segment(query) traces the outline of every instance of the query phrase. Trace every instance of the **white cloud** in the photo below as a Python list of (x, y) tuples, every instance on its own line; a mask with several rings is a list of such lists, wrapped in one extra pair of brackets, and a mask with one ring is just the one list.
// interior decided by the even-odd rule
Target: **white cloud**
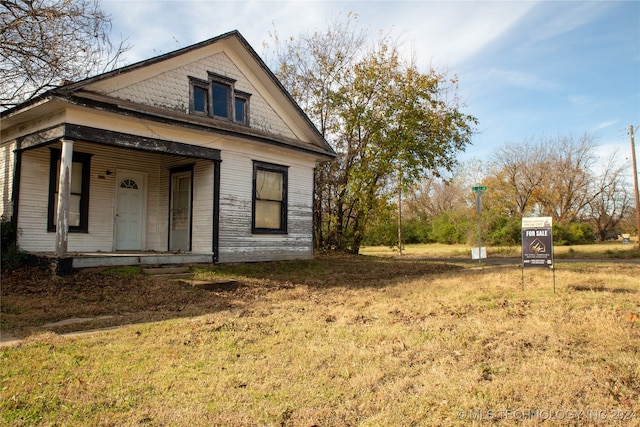
[(529, 34), (534, 41), (539, 41), (546, 40), (560, 36), (588, 24), (595, 19), (602, 15), (605, 10), (611, 7), (608, 2), (586, 1), (570, 1), (566, 2), (541, 2), (537, 10), (540, 14), (544, 15), (544, 19), (537, 20), (540, 24)]
[(611, 121), (600, 122), (602, 123), (597, 123), (595, 127), (594, 127), (592, 131), (596, 132), (601, 130), (604, 129), (609, 128), (614, 125), (620, 122), (618, 121), (620, 120), (609, 120)]
[(210, 38), (237, 28), (258, 52), (274, 26), (281, 37), (296, 36), (305, 31), (323, 30), (328, 22), (339, 15), (346, 16), (350, 11), (358, 14), (360, 24), (374, 35), (380, 30), (393, 32), (407, 42), (407, 48), (416, 51), (421, 66), (428, 66), (433, 62), (439, 67), (456, 66), (479, 52), (490, 43), (503, 35), (535, 6), (536, 2), (502, 2), (376, 1), (372, 2), (356, 1), (164, 1), (139, 0), (135, 1), (103, 0), (102, 7), (113, 16), (114, 31), (129, 38), (134, 47), (127, 57), (131, 61), (138, 61)]
[(586, 106), (590, 104), (592, 102), (590, 98), (591, 97), (589, 97), (585, 95), (576, 95), (574, 96), (570, 96), (569, 99), (570, 103), (575, 106), (580, 107)]
[(494, 82), (500, 85), (506, 84), (515, 87), (541, 91), (554, 90), (559, 88), (559, 84), (555, 82), (540, 77), (534, 74), (522, 71), (493, 68), (477, 72), (477, 75), (481, 82)]
[(408, 48), (416, 52), (420, 66), (427, 67), (434, 63), (436, 67), (456, 67), (473, 56), (479, 54), (485, 47), (505, 34), (535, 6), (536, 2), (450, 1), (383, 1), (379, 2), (325, 2), (345, 12), (352, 11), (358, 13), (362, 22), (366, 22), (371, 31), (390, 30), (407, 42)]

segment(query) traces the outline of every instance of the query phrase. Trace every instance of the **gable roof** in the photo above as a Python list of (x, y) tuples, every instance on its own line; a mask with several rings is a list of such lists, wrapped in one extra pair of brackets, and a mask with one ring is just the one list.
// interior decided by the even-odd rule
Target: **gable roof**
[[(0, 116), (3, 120), (27, 111), (51, 100), (86, 106), (99, 106), (104, 109), (131, 115), (133, 111), (140, 116), (151, 117), (152, 120), (162, 118), (175, 122), (188, 122), (188, 126), (213, 129), (223, 133), (240, 135), (269, 142), (287, 145), (293, 148), (304, 149), (329, 158), (335, 157), (335, 152), (291, 95), (237, 29), (208, 40), (88, 78), (52, 89), (26, 102), (4, 111), (0, 112)], [(90, 86), (118, 76), (123, 76), (166, 61), (204, 49), (222, 42), (229, 43), (242, 60), (257, 65), (259, 70), (257, 76), (262, 83), (276, 89), (270, 93), (275, 94), (278, 102), (289, 107), (289, 111), (304, 125), (306, 135), (313, 147), (300, 141), (237, 125), (226, 123), (218, 123), (214, 125), (191, 115), (125, 101), (88, 90)]]

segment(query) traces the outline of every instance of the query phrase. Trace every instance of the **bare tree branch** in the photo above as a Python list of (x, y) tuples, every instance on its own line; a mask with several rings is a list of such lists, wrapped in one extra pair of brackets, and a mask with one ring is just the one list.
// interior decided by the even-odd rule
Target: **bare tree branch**
[(100, 9), (98, 0), (1, 0), (0, 5), (0, 103), (6, 108), (28, 100), (66, 80), (76, 81), (114, 68), (121, 57), (130, 47), (123, 39), (117, 44), (112, 44), (109, 38), (112, 26), (110, 17)]

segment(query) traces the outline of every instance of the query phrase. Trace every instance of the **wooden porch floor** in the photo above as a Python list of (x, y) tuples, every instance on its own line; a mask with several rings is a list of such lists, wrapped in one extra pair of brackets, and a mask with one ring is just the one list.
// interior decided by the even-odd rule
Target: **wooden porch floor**
[(67, 257), (72, 258), (72, 268), (76, 269), (97, 267), (114, 266), (121, 266), (140, 265), (144, 266), (157, 265), (205, 264), (213, 264), (213, 254), (183, 253), (139, 252), (116, 252), (112, 253), (98, 252), (88, 253), (69, 253)]

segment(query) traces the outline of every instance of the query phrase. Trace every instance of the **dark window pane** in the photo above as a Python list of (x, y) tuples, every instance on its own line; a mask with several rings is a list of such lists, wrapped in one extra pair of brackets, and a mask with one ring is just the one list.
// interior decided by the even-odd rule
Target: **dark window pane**
[(235, 120), (236, 122), (245, 123), (245, 102), (247, 102), (243, 99), (237, 98), (235, 100)]
[(229, 118), (228, 112), (230, 95), (230, 90), (229, 86), (222, 84), (213, 82), (212, 85), (213, 107), (213, 115), (216, 116)]
[(206, 112), (207, 98), (207, 90), (203, 88), (195, 86), (193, 90), (194, 96), (193, 105), (194, 103), (194, 110), (200, 112)]

